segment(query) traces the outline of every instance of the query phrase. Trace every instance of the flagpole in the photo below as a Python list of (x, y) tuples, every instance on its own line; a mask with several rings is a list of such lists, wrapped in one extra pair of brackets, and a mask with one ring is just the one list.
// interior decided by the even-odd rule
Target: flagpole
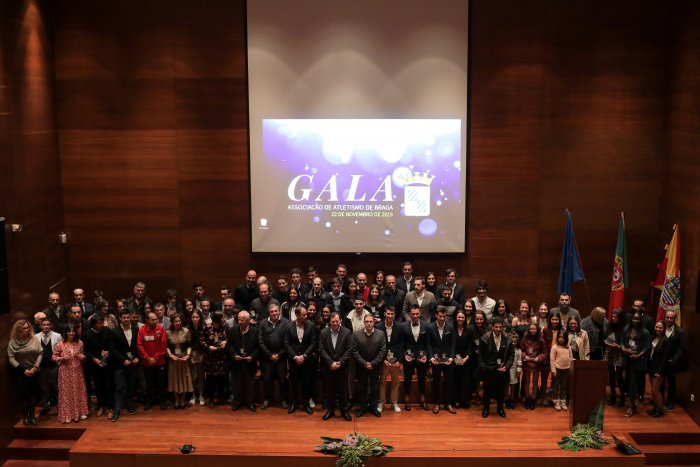
[[(589, 306), (588, 311), (592, 310), (593, 306), (592, 307), (592, 302), (590, 294), (589, 285), (588, 287), (587, 279), (584, 277), (583, 281), (584, 283), (587, 299)], [(576, 249), (580, 267), (582, 271), (584, 270), (579, 249), (577, 243), (575, 236), (574, 236), (573, 240), (575, 249)], [(568, 212), (568, 208), (565, 210)]]

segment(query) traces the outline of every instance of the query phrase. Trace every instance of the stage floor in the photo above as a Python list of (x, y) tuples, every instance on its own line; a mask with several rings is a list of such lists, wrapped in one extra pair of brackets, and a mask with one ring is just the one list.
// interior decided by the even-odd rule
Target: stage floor
[[(38, 428), (85, 428), (85, 432), (70, 451), (71, 467), (145, 465), (154, 466), (153, 462), (167, 462), (169, 466), (229, 465), (233, 461), (240, 465), (270, 466), (295, 465), (333, 465), (334, 457), (312, 452), (313, 447), (320, 444), (320, 436), (342, 437), (355, 431), (377, 437), (396, 448), (388, 457), (371, 460), (375, 465), (412, 465), (441, 466), (468, 463), (474, 466), (512, 465), (515, 459), (527, 460), (526, 466), (546, 461), (548, 466), (644, 466), (643, 456), (622, 456), (610, 445), (602, 449), (572, 453), (560, 449), (556, 444), (568, 431), (569, 413), (539, 407), (534, 411), (518, 408), (507, 411), (507, 418), (502, 419), (493, 412), (488, 419), (482, 418), (480, 406), (459, 410), (455, 416), (443, 410), (437, 415), (414, 406), (410, 412), (395, 413), (387, 408), (381, 418), (368, 415), (350, 422), (337, 418), (322, 422), (320, 406), (312, 416), (300, 411), (290, 415), (278, 406), (254, 413), (244, 409), (234, 412), (224, 406), (213, 408), (196, 406), (183, 411), (152, 409), (145, 413), (140, 406), (136, 415), (125, 415), (116, 423), (109, 422), (106, 417), (92, 417), (77, 424), (61, 425), (54, 417), (41, 419)], [(613, 433), (622, 438), (629, 432), (700, 432), (699, 428), (681, 407), (659, 419), (648, 417), (641, 408), (636, 416), (626, 419), (622, 409), (605, 407), (605, 434)], [(197, 447), (196, 454), (182, 455), (179, 450), (184, 443)]]

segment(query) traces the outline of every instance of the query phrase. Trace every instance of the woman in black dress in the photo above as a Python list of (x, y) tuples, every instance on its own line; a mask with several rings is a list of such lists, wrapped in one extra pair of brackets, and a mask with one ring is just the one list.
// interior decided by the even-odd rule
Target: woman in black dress
[(625, 413), (625, 417), (632, 417), (636, 412), (638, 394), (643, 394), (644, 388), (639, 386), (640, 376), (645, 371), (647, 358), (651, 345), (651, 340), (649, 332), (641, 325), (641, 317), (640, 313), (635, 312), (632, 317), (630, 325), (625, 328), (619, 342), (621, 346), (624, 357), (628, 388), (628, 407)]
[(452, 394), (451, 402), (453, 407), (470, 408), (470, 397), (472, 386), (471, 379), (472, 381), (473, 365), (472, 352), (474, 345), (474, 335), (473, 331), (466, 323), (466, 316), (463, 310), (458, 310), (455, 315), (455, 352)]
[(666, 338), (664, 322), (660, 321), (655, 324), (655, 335), (651, 342), (651, 349), (648, 364), (648, 369), (650, 384), (652, 391), (653, 408), (646, 413), (651, 416), (657, 418), (663, 416), (663, 394), (661, 390), (661, 386), (664, 380), (666, 363), (670, 360), (670, 346)]

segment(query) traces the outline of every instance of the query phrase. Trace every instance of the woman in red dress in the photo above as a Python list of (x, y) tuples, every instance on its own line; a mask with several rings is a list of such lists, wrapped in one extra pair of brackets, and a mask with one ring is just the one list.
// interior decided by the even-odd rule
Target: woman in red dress
[(82, 342), (78, 337), (73, 323), (68, 323), (64, 332), (63, 341), (56, 344), (52, 358), (59, 364), (58, 383), (58, 418), (61, 423), (77, 422), (86, 419), (88, 414), (88, 405), (86, 389), (82, 365), (85, 359)]

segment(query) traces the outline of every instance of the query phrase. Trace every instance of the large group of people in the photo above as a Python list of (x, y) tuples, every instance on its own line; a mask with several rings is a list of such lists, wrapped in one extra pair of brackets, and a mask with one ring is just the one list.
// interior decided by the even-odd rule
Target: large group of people
[[(643, 398), (647, 374), (652, 392), (650, 416), (659, 417), (676, 405), (676, 374), (684, 368), (685, 336), (671, 311), (659, 323), (645, 313), (643, 300), (635, 300), (631, 311), (613, 310), (609, 321), (606, 310), (597, 306), (583, 321), (567, 293), (561, 294), (555, 308), (542, 303), (536, 308), (523, 299), (513, 315), (506, 300), (489, 298), (487, 281), (478, 281), (473, 298), (468, 298), (454, 268), (446, 270), (442, 281), (433, 273), (414, 275), (412, 263), (404, 262), (400, 276), (376, 272), (372, 279), (361, 272), (350, 278), (345, 264), (338, 265), (333, 278), (325, 283), (314, 268), (308, 268), (306, 282), (299, 267), (271, 281), (250, 269), (239, 287), (221, 286), (216, 300), (209, 297), (202, 282), (193, 283), (191, 298), (180, 298), (176, 290), (166, 290), (164, 302), (155, 302), (146, 295), (146, 283), (136, 282), (131, 296), (110, 301), (96, 290), (91, 304), (81, 288), (73, 290), (73, 300), (64, 306), (56, 291), (49, 294), (48, 307), (34, 316), (34, 323), (22, 318), (13, 325), (7, 352), (22, 402), (26, 426), (36, 424), (35, 406), (40, 405), (40, 416), (47, 416), (55, 405), (61, 423), (79, 422), (91, 414), (117, 422), (124, 413), (135, 414), (137, 401), (148, 411), (154, 406), (181, 410), (196, 405), (230, 405), (231, 409), (265, 410), (273, 404), (273, 397), (290, 415), (298, 410), (310, 414), (321, 404), (323, 420), (338, 416), (347, 420), (370, 413), (379, 418), (385, 408), (398, 412), (418, 408), (438, 414), (442, 409), (452, 414), (479, 404), (483, 418), (490, 415), (492, 399), (501, 418), (520, 402), (525, 410), (550, 405), (556, 410), (567, 410), (567, 376), (574, 360), (606, 360), (609, 370), (610, 404), (626, 408), (625, 416), (633, 416)], [(263, 401), (257, 400), (256, 378), (263, 382)], [(426, 380), (431, 379), (431, 391), (428, 395)]]

